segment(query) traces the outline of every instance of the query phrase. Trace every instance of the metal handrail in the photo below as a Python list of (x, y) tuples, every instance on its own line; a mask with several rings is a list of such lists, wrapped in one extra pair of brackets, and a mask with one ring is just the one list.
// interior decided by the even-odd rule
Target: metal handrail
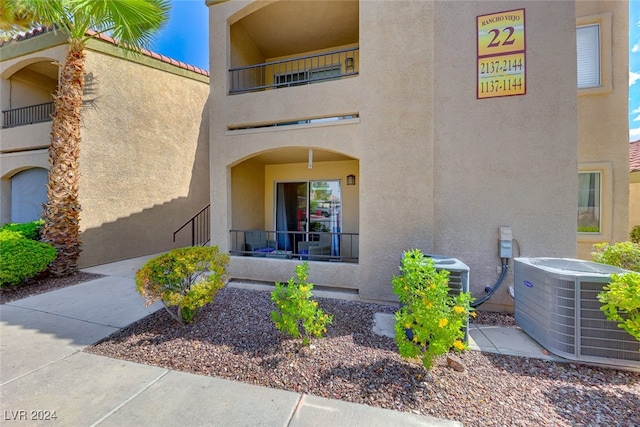
[(257, 64), (229, 69), (230, 86), (229, 94), (237, 94), (268, 89), (273, 89), (307, 84), (353, 76), (358, 74), (356, 58), (360, 47), (355, 47), (294, 58)]
[(173, 233), (173, 242), (176, 242), (176, 235), (187, 226), (191, 224), (191, 246), (205, 246), (210, 240), (210, 204), (209, 204), (196, 214)]
[(54, 102), (49, 102), (40, 104), (2, 111), (3, 115), (3, 128), (8, 128), (44, 122), (52, 121), (51, 115), (55, 112), (55, 106)]

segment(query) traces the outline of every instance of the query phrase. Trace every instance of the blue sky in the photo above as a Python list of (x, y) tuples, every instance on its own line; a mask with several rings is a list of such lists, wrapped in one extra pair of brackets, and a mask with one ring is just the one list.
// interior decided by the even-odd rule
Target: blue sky
[(634, 0), (629, 2), (629, 98), (629, 117), (630, 141), (640, 140), (640, 1)]
[(169, 19), (162, 30), (156, 35), (155, 40), (149, 50), (209, 71), (208, 52), (208, 9), (204, 0), (171, 0), (172, 6)]

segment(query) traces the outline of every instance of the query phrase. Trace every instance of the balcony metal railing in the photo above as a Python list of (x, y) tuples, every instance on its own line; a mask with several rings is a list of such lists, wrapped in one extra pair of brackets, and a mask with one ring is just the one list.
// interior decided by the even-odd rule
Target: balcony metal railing
[(53, 101), (46, 103), (3, 111), (3, 128), (9, 128), (43, 122), (52, 121), (51, 115), (55, 112), (55, 106)]
[(333, 80), (358, 74), (357, 59), (359, 47), (346, 49), (300, 57), (292, 59), (270, 62), (242, 67), (233, 68), (229, 70), (230, 87), (229, 94), (235, 94), (308, 84), (322, 81)]
[(233, 255), (317, 261), (348, 262), (357, 263), (359, 259), (358, 255), (359, 233), (329, 232), (301, 232), (258, 230), (230, 230), (231, 238), (230, 254)]
[(191, 233), (191, 246), (205, 246), (210, 240), (210, 205), (208, 205), (200, 211), (173, 233), (173, 242), (176, 242), (176, 235), (186, 227), (189, 226)]

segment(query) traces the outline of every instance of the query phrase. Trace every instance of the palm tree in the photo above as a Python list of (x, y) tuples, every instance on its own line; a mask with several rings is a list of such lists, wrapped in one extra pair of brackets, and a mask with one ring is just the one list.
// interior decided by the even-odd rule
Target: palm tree
[(4, 19), (11, 18), (14, 25), (19, 28), (25, 19), (31, 18), (30, 27), (48, 25), (68, 34), (69, 47), (60, 74), (57, 92), (54, 96), (55, 110), (53, 116), (49, 160), (50, 166), (47, 188), (47, 201), (44, 211), (43, 241), (53, 244), (59, 254), (49, 268), (50, 273), (56, 276), (65, 276), (76, 272), (81, 246), (79, 225), (81, 208), (78, 198), (81, 111), (82, 107), (85, 70), (85, 48), (88, 40), (105, 32), (116, 40), (121, 48), (135, 52), (150, 44), (154, 33), (167, 21), (170, 7), (168, 0), (7, 0), (0, 0), (0, 13)]
[(18, 2), (10, 0), (0, 0), (0, 41), (8, 40), (10, 38), (16, 33), (28, 27), (33, 21), (33, 16)]

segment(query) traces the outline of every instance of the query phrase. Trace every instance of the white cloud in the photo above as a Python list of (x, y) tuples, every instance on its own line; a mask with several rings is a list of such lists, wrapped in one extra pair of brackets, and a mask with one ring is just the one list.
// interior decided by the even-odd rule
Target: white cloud
[(640, 44), (638, 43), (637, 43), (632, 47), (631, 51), (632, 53), (636, 53), (640, 51)]
[(631, 86), (637, 82), (640, 78), (640, 73), (634, 72), (630, 70), (629, 73), (629, 86)]
[(640, 115), (638, 116), (632, 120), (635, 122), (636, 121), (640, 121)]
[(632, 111), (631, 110), (631, 114), (640, 114), (640, 107), (637, 108)]
[(635, 128), (633, 129), (629, 129), (629, 141), (635, 141), (640, 139), (640, 128)]

